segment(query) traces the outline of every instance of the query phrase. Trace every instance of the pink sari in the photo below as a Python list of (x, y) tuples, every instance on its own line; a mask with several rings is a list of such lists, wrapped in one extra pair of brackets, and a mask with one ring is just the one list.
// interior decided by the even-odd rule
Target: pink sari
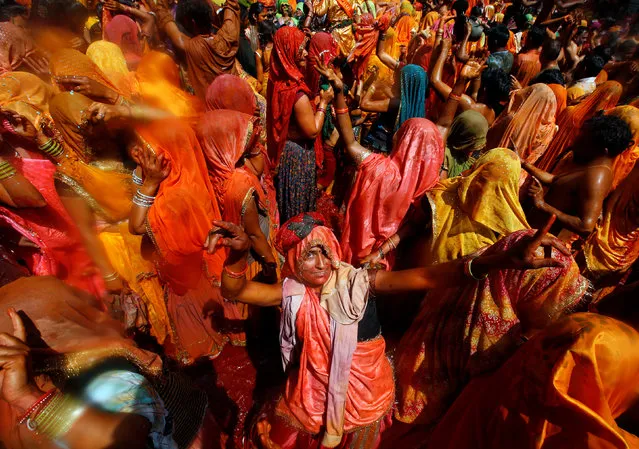
[(48, 160), (15, 159), (10, 163), (37, 188), (48, 204), (43, 208), (25, 208), (15, 209), (0, 206), (0, 220), (4, 221), (25, 238), (37, 245), (39, 249), (28, 261), (32, 274), (39, 276), (52, 275), (73, 286), (100, 297), (105, 293), (104, 283), (97, 269), (89, 257), (84, 247), (78, 230), (61, 202), (54, 185), (55, 166)]
[(413, 118), (406, 121), (396, 133), (396, 144), (388, 158), (379, 154), (372, 154), (360, 166), (347, 207), (341, 243), (345, 263), (355, 264), (390, 237), (396, 233), (411, 204), (437, 183), (444, 155), (444, 146), (439, 132), (433, 123), (423, 118)]

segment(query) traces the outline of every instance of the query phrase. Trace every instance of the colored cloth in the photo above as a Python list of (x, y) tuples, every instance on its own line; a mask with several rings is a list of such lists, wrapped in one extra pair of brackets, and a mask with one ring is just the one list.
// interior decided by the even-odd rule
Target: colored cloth
[(547, 84), (555, 94), (557, 107), (556, 112), (556, 118), (558, 118), (561, 112), (565, 110), (567, 106), (567, 91), (563, 85), (557, 84)]
[(396, 233), (410, 206), (437, 183), (444, 155), (443, 145), (439, 132), (433, 123), (423, 118), (414, 118), (406, 121), (396, 134), (396, 145), (388, 158), (378, 153), (369, 155), (360, 166), (351, 193), (346, 212), (341, 241), (345, 261), (352, 264), (357, 263), (380, 245), (387, 239)]
[(296, 61), (305, 42), (305, 35), (301, 30), (291, 27), (282, 27), (274, 34), (274, 41), (268, 85), (268, 92), (267, 96), (269, 111), (267, 118), (268, 148), (269, 158), (277, 167), (287, 138), (290, 121), (294, 113), (293, 109), (299, 92), (311, 97), (311, 91), (304, 79), (304, 75)]
[(279, 209), (280, 221), (283, 222), (304, 212), (314, 211), (316, 206), (317, 194), (316, 178), (317, 174), (316, 165), (316, 155), (312, 143), (308, 143), (304, 146), (289, 140), (285, 144), (282, 154), (276, 182), (277, 190), (277, 202)]
[(193, 119), (201, 114), (204, 109), (203, 102), (198, 98), (184, 91), (181, 87), (179, 68), (170, 56), (162, 52), (150, 51), (141, 58), (135, 74), (137, 81), (140, 97), (144, 104), (169, 112), (178, 117), (189, 118)]
[(32, 70), (31, 66), (28, 59), (41, 56), (37, 50), (35, 44), (26, 31), (10, 22), (0, 22), (0, 75), (9, 72), (20, 70)]
[(135, 80), (132, 73), (130, 73), (122, 50), (116, 44), (102, 40), (92, 43), (88, 48), (86, 54), (109, 79), (123, 92), (125, 92), (127, 98), (131, 98), (136, 91)]
[[(194, 132), (187, 125), (176, 119), (155, 122), (138, 131), (139, 135), (153, 148), (156, 154), (164, 154), (171, 165), (170, 173), (160, 184), (154, 204), (148, 209), (147, 220), (147, 230), (155, 245), (161, 258), (159, 269), (162, 279), (179, 295), (184, 295), (189, 289), (196, 288), (203, 274), (204, 256), (203, 244), (212, 226), (212, 221), (221, 219), (216, 197), (211, 186), (202, 150)], [(221, 265), (212, 273), (218, 277), (221, 273)]]
[(379, 30), (375, 23), (375, 18), (371, 13), (361, 14), (360, 22), (355, 24), (354, 23), (356, 44), (352, 51), (348, 57), (348, 61), (351, 65), (355, 78), (359, 80), (363, 79), (365, 73), (367, 69), (370, 57), (374, 53), (379, 35)]
[(164, 403), (149, 381), (144, 376), (130, 371), (118, 370), (111, 370), (99, 374), (93, 378), (83, 390), (81, 395), (83, 401), (106, 412), (136, 414), (147, 419), (151, 425), (147, 443), (147, 447), (155, 449), (178, 449), (177, 445), (173, 438), (173, 424)]
[(559, 130), (552, 140), (546, 151), (536, 164), (537, 167), (546, 171), (551, 171), (578, 134), (584, 122), (600, 110), (607, 110), (615, 106), (619, 100), (622, 93), (622, 85), (614, 81), (609, 81), (599, 86), (595, 92), (583, 101), (576, 105), (567, 107), (557, 119), (557, 123)]
[(508, 107), (497, 119), (493, 124), (488, 134), (488, 148), (508, 148), (514, 151), (524, 161), (534, 164), (543, 154), (553, 138), (555, 131), (556, 97), (551, 88), (544, 84), (535, 84), (526, 88), (516, 91), (511, 97)]
[(125, 14), (118, 14), (109, 21), (104, 28), (104, 36), (107, 41), (114, 43), (120, 47), (125, 57), (127, 63), (130, 69), (136, 68), (143, 54), (143, 46), (139, 39), (140, 30), (136, 22)]
[[(461, 285), (430, 291), (423, 301), (420, 311), (398, 346), (397, 365), (398, 405), (395, 417), (400, 421), (425, 426), (433, 423), (443, 414), (469, 379), (498, 367), (510, 357), (520, 343), (522, 337), (543, 329), (565, 315), (584, 305), (589, 282), (579, 275), (579, 269), (574, 259), (553, 249), (552, 257), (561, 262), (563, 266), (533, 270), (494, 270), (482, 281), (468, 280)], [(484, 252), (489, 255), (506, 251), (526, 236), (534, 235), (534, 229), (509, 234)]]
[(633, 106), (626, 105), (619, 106), (609, 110), (606, 114), (618, 117), (628, 124), (632, 134), (633, 145), (632, 145), (614, 159), (612, 170), (613, 178), (611, 190), (614, 190), (628, 175), (632, 170), (639, 156), (639, 109)]
[(478, 151), (483, 149), (486, 145), (486, 137), (489, 127), (487, 120), (481, 113), (471, 110), (461, 112), (453, 121), (446, 137), (444, 163), (443, 167), (448, 173), (448, 178), (456, 177), (473, 166), (478, 156)]
[(331, 63), (339, 55), (339, 49), (335, 40), (330, 33), (320, 32), (314, 34), (310, 40), (306, 65), (305, 81), (311, 92), (310, 97), (312, 100), (320, 94), (320, 75), (316, 68), (315, 58), (321, 58), (323, 63)]
[(432, 238), (427, 258), (431, 264), (442, 263), (464, 257), (494, 243), (503, 237), (517, 231), (529, 228), (525, 215), (519, 202), (519, 179), (521, 170), (520, 159), (509, 149), (497, 148), (484, 153), (475, 163), (470, 173), (441, 181), (427, 193), (432, 211)]
[[(278, 404), (276, 412), (308, 433), (316, 434), (323, 430), (322, 446), (335, 447), (341, 443), (344, 434), (373, 423), (387, 414), (393, 402), (394, 396), (392, 369), (384, 353), (385, 343), (381, 335), (366, 341), (358, 342), (358, 324), (362, 319), (367, 308), (369, 288), (368, 272), (340, 262), (341, 257), (339, 243), (330, 229), (325, 227), (317, 215), (303, 214), (284, 224), (277, 238), (277, 245), (285, 254), (288, 277), (284, 280), (280, 340), (284, 368), (289, 371), (286, 392)], [(322, 248), (330, 261), (333, 272), (319, 295), (299, 281), (303, 277), (300, 262), (304, 260), (311, 249), (318, 246)]]
[(418, 24), (412, 16), (408, 14), (405, 14), (398, 20), (394, 27), (396, 32), (395, 41), (395, 52), (399, 57), (399, 47), (407, 47), (412, 37), (418, 30)]
[(88, 56), (76, 50), (66, 48), (60, 50), (53, 54), (50, 60), (50, 67), (53, 86), (60, 92), (71, 90), (57, 82), (59, 77), (74, 76), (84, 76), (110, 89), (129, 100), (131, 93), (122, 90), (106, 76)]
[(353, 6), (351, 0), (313, 0), (313, 9), (316, 17), (321, 17), (326, 15), (326, 23), (332, 24), (330, 27), (331, 33), (338, 44), (342, 56), (345, 57), (349, 55), (355, 45), (355, 41), (352, 28), (353, 18)]
[(400, 74), (400, 96), (401, 98), (398, 119), (395, 126), (395, 132), (399, 129), (403, 123), (412, 118), (425, 118), (425, 112), (426, 93), (428, 86), (428, 78), (424, 69), (418, 65), (409, 64), (402, 68)]
[(590, 77), (579, 80), (574, 83), (567, 89), (568, 97), (568, 102), (573, 103), (583, 97), (589, 95), (593, 93), (597, 87), (597, 85), (595, 81), (596, 77)]
[(632, 170), (606, 200), (601, 218), (594, 231), (589, 237), (583, 247), (583, 251), (589, 275), (597, 280), (609, 274), (626, 272), (633, 265), (639, 256), (639, 166), (635, 165)]
[(239, 6), (236, 0), (226, 0), (223, 9), (223, 22), (221, 27), (214, 35), (199, 35), (185, 41), (185, 53), (188, 71), (188, 78), (196, 94), (200, 99), (204, 99), (207, 87), (218, 76), (225, 73), (235, 74), (235, 59), (239, 47), (240, 17)]
[(486, 62), (486, 63), (489, 68), (495, 68), (500, 69), (506, 73), (510, 75), (514, 62), (514, 56), (509, 50), (500, 51), (491, 53)]
[[(33, 108), (33, 112), (26, 114), (26, 117), (34, 124), (39, 113), (48, 114), (49, 108), (49, 102), (55, 94), (51, 86), (43, 81), (35, 75), (27, 72), (12, 72), (0, 75), (0, 106), (6, 107), (9, 103), (17, 103), (22, 102), (28, 104)], [(20, 115), (25, 115), (22, 110)]]
[(523, 53), (519, 53), (515, 58), (513, 69), (513, 74), (523, 87), (527, 87), (531, 79), (539, 73), (541, 69), (540, 54), (540, 49), (533, 49)]
[(62, 203), (56, 191), (54, 183), (55, 166), (47, 160), (24, 159), (16, 158), (9, 161), (14, 168), (34, 186), (45, 200), (47, 206), (36, 208), (11, 208), (0, 206), (0, 221), (4, 222), (26, 239), (37, 245), (38, 251), (27, 261), (31, 272), (37, 276), (54, 276), (74, 287), (81, 289), (100, 298), (105, 292), (104, 282), (84, 246), (80, 232)]
[(598, 314), (578, 313), (565, 318), (541, 332), (527, 342), (495, 373), (473, 380), (464, 390), (440, 423), (436, 426), (426, 447), (430, 449), (501, 449), (521, 447), (580, 447), (585, 449), (610, 448), (639, 448), (639, 438), (623, 429), (614, 421), (633, 404), (636, 392), (634, 380), (639, 373), (639, 335), (635, 329), (619, 321)]
[(98, 217), (111, 223), (115, 223), (124, 220), (129, 216), (132, 198), (134, 190), (130, 175), (121, 166), (111, 170), (107, 167), (101, 168), (100, 161), (95, 161), (88, 138), (84, 134), (83, 124), (86, 120), (88, 107), (93, 103), (90, 99), (80, 94), (65, 92), (55, 96), (49, 103), (49, 110), (60, 136), (64, 152), (54, 160), (57, 165), (56, 180), (60, 181), (79, 196), (84, 199)]

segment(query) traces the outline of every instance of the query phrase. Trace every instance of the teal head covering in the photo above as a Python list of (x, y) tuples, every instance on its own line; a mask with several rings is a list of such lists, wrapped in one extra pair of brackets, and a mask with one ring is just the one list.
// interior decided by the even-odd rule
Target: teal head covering
[(395, 131), (407, 120), (411, 118), (417, 117), (421, 118), (425, 117), (425, 110), (426, 92), (428, 85), (428, 78), (426, 72), (421, 66), (410, 64), (401, 69), (400, 82), (401, 100), (399, 113)]

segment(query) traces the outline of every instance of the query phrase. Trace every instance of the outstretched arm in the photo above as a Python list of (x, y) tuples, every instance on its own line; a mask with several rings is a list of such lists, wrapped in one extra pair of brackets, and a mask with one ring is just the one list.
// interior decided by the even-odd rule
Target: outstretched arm
[(554, 175), (553, 175), (538, 168), (526, 161), (522, 161), (521, 165), (523, 169), (536, 178), (544, 185), (550, 185), (554, 180)]

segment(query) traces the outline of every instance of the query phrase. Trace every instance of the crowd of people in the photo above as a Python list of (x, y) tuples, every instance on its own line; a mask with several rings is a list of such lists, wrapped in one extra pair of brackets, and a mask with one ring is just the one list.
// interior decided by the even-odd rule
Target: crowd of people
[(639, 264), (639, 3), (625, 1), (535, 0), (175, 0), (0, 0), (0, 448), (307, 449), (639, 448)]

